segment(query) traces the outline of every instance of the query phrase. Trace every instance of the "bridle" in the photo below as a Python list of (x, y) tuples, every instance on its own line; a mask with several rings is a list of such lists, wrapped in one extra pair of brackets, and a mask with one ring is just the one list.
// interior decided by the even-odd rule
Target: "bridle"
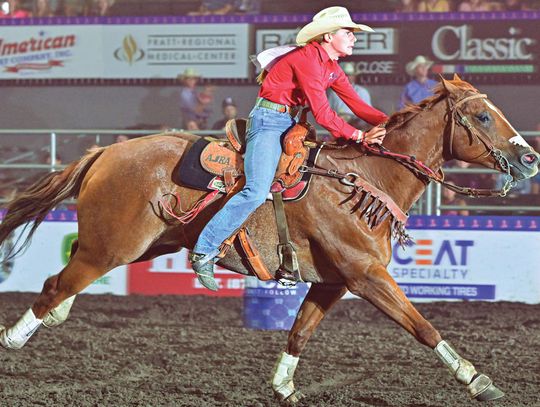
[[(516, 185), (510, 172), (511, 165), (501, 150), (494, 147), (488, 135), (481, 129), (476, 128), (465, 115), (461, 108), (467, 102), (477, 99), (487, 99), (487, 95), (477, 93), (463, 98), (454, 103), (447, 97), (448, 115), (450, 128), (449, 143), (450, 153), (452, 155), (454, 135), (456, 127), (456, 123), (465, 127), (472, 136), (478, 138), (484, 145), (487, 150), (475, 158), (492, 155), (500, 169), (505, 173), (505, 183), (500, 190), (482, 189), (460, 186), (449, 183), (444, 180), (444, 173), (442, 169), (435, 171), (421, 161), (417, 160), (414, 156), (392, 152), (381, 145), (363, 145), (364, 150), (372, 154), (392, 159), (406, 167), (418, 177), (428, 182), (432, 180), (457, 193), (471, 197), (491, 197), (496, 196), (505, 197), (510, 189)], [(302, 166), (299, 171), (337, 178), (343, 185), (354, 186), (359, 175), (355, 173), (342, 173), (334, 169), (326, 170)], [(323, 144), (323, 148), (334, 146)]]
[(394, 153), (379, 145), (365, 145), (364, 148), (372, 154), (381, 156), (391, 158), (405, 166), (422, 179), (423, 177), (436, 182), (460, 194), (472, 197), (506, 196), (509, 190), (516, 185), (510, 172), (511, 165), (501, 150), (496, 148), (492, 143), (488, 135), (481, 129), (476, 128), (460, 108), (466, 103), (472, 100), (479, 99), (487, 99), (487, 94), (475, 94), (465, 97), (452, 104), (451, 98), (447, 98), (448, 116), (450, 128), (449, 137), (449, 145), (450, 153), (452, 155), (454, 139), (454, 135), (456, 128), (456, 123), (465, 127), (472, 136), (478, 138), (484, 145), (487, 150), (475, 158), (492, 155), (502, 172), (506, 172), (505, 177), (505, 183), (500, 190), (484, 189), (465, 187), (460, 186), (449, 183), (444, 180), (444, 173), (442, 169), (436, 172), (420, 161), (413, 156)]
[(471, 135), (476, 137), (483, 143), (486, 148), (486, 152), (475, 158), (492, 155), (502, 172), (506, 172), (505, 177), (505, 183), (500, 191), (493, 191), (498, 193), (497, 195), (504, 197), (508, 192), (516, 183), (510, 173), (511, 165), (501, 150), (496, 148), (492, 143), (488, 135), (481, 129), (475, 127), (461, 109), (466, 102), (477, 99), (487, 99), (487, 94), (474, 94), (463, 98), (454, 104), (447, 97), (449, 111), (451, 115), (449, 143), (450, 155), (452, 155), (453, 149), (453, 141), (455, 129), (455, 122), (459, 123), (467, 129)]

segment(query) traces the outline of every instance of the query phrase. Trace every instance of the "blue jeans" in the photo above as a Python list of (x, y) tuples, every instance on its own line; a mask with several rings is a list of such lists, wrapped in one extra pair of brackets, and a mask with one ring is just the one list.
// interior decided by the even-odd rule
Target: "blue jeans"
[(219, 253), (219, 247), (225, 239), (238, 229), (257, 208), (264, 203), (271, 187), (282, 150), (281, 145), (281, 139), (296, 122), (294, 118), (288, 113), (281, 113), (264, 107), (256, 107), (250, 112), (246, 138), (246, 150), (244, 158), (244, 170), (246, 178), (246, 183), (243, 189), (232, 197), (212, 218), (202, 231), (193, 250), (196, 253), (206, 255), (210, 259)]

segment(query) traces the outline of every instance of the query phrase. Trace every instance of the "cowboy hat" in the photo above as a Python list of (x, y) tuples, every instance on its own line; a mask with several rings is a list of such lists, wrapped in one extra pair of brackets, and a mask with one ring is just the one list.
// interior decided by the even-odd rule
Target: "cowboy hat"
[(413, 76), (415, 75), (415, 71), (418, 65), (427, 65), (428, 68), (432, 66), (434, 62), (421, 55), (418, 55), (414, 60), (408, 63), (407, 64), (405, 69), (408, 74), (408, 75)]
[(178, 79), (182, 80), (190, 78), (200, 78), (201, 75), (193, 68), (186, 68), (182, 74), (178, 75)]
[(357, 74), (356, 69), (354, 63), (350, 62), (346, 62), (341, 64), (342, 69), (346, 75), (355, 75)]
[(373, 32), (374, 30), (369, 26), (353, 22), (347, 9), (343, 7), (333, 6), (322, 10), (313, 17), (313, 20), (302, 28), (297, 35), (296, 39), (297, 45), (304, 45), (314, 38), (322, 34), (331, 32), (343, 28), (347, 28), (353, 31), (364, 31)]

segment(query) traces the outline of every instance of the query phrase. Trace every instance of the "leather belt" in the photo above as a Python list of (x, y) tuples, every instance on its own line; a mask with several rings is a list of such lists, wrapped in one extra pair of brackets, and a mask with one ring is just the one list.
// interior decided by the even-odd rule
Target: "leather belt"
[(292, 107), (285, 105), (273, 102), (263, 98), (259, 97), (256, 100), (255, 106), (258, 106), (274, 110), (283, 113), (287, 112), (293, 117), (297, 115), (301, 107), (297, 106)]

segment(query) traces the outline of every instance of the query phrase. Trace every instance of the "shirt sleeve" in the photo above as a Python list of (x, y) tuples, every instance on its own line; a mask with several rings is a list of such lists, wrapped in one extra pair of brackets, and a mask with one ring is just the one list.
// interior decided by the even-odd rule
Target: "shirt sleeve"
[(302, 61), (291, 61), (293, 64), (293, 68), (299, 87), (303, 92), (317, 123), (329, 131), (334, 137), (350, 139), (356, 130), (355, 128), (347, 123), (334, 112), (330, 107), (326, 94), (326, 90), (323, 81), (324, 70), (320, 64), (310, 63), (302, 63)]
[(384, 113), (372, 107), (365, 101), (360, 98), (344, 73), (340, 70), (338, 77), (331, 87), (350, 109), (355, 115), (372, 125), (378, 125), (388, 120), (388, 116)]

